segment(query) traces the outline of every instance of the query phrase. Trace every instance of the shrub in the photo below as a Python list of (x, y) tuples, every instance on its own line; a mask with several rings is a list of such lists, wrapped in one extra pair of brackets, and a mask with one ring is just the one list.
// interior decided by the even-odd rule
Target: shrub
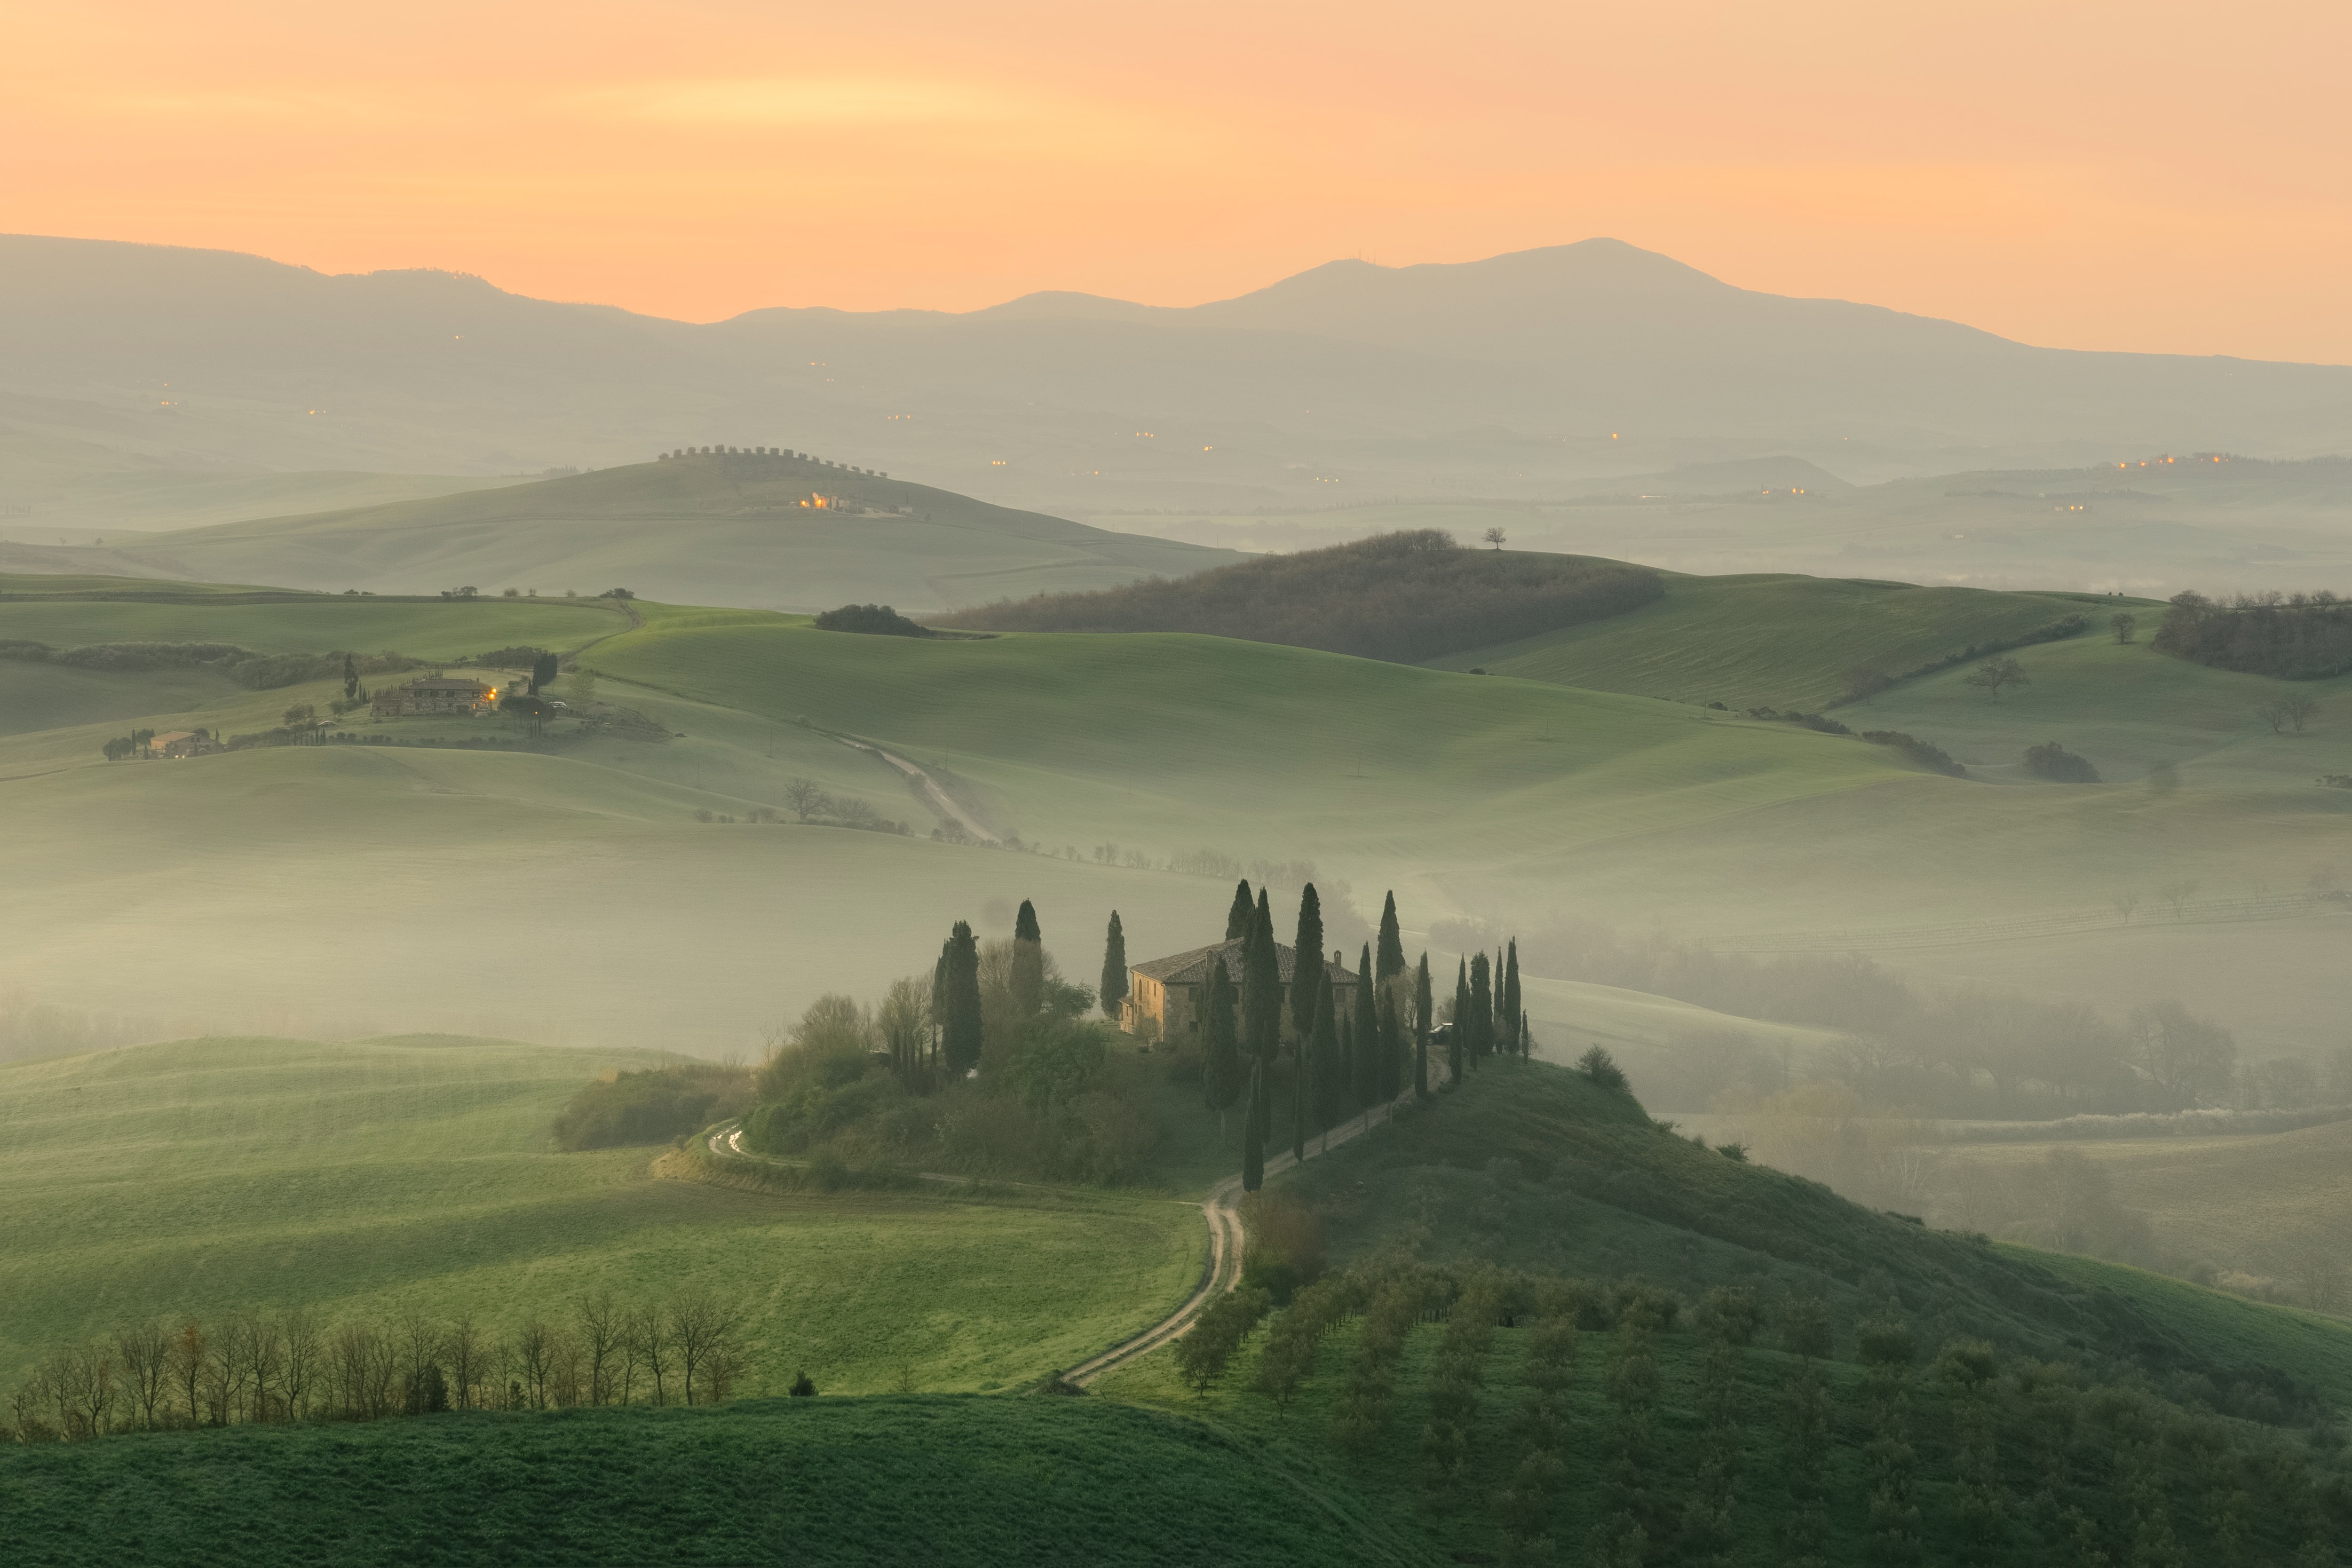
[(708, 1063), (614, 1073), (586, 1086), (573, 1095), (553, 1122), (558, 1147), (571, 1151), (664, 1142), (739, 1112), (749, 1100), (750, 1075), (745, 1069)]
[(1952, 777), (1967, 777), (1967, 770), (1940, 748), (1904, 732), (1896, 731), (1874, 731), (1863, 732), (1859, 738), (1866, 742), (1894, 748), (1915, 763)]
[(1751, 1343), (1762, 1323), (1760, 1308), (1752, 1289), (1744, 1286), (1721, 1286), (1710, 1289), (1701, 1305), (1697, 1318), (1703, 1330), (1720, 1334), (1727, 1342), (1739, 1347)]
[(1626, 1076), (1605, 1048), (1596, 1044), (1580, 1057), (1575, 1065), (1576, 1069), (1600, 1089), (1617, 1092), (1628, 1092), (1629, 1085)]
[(891, 606), (871, 604), (860, 605), (852, 604), (821, 613), (814, 619), (814, 626), (821, 630), (912, 637), (930, 637), (933, 634), (929, 629), (898, 614)]
[(2101, 783), (2096, 768), (2086, 759), (2067, 752), (2058, 742), (2051, 742), (2042, 745), (2028, 748), (2024, 753), (2024, 766), (2028, 772), (2037, 776), (2055, 782), (2074, 783)]

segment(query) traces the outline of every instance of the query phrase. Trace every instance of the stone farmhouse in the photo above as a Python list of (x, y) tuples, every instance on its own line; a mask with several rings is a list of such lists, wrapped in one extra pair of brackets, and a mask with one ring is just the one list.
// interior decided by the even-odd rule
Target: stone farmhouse
[(210, 731), (203, 730), (165, 731), (154, 734), (147, 741), (147, 751), (151, 756), (175, 759), (207, 754), (223, 749)]
[[(1159, 1038), (1174, 1041), (1199, 1036), (1196, 1005), (1213, 963), (1222, 963), (1236, 991), (1242, 983), (1244, 942), (1239, 939), (1129, 966), (1129, 994), (1121, 1008), (1120, 1026), (1129, 1033), (1156, 1033)], [(1334, 1006), (1343, 1017), (1351, 1005), (1358, 977), (1335, 952), (1326, 966), (1334, 988)], [(1286, 1016), (1298, 957), (1294, 948), (1276, 943), (1276, 951)]]
[(493, 710), (498, 689), (489, 684), (467, 678), (436, 674), (421, 678), (375, 693), (370, 711), (376, 716), (431, 714), (474, 714)]

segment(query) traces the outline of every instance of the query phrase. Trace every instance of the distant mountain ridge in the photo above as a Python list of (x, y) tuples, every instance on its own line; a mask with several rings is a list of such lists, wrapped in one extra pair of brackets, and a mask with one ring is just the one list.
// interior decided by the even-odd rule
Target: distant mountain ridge
[[(1236, 298), (1179, 309), (1049, 291), (971, 312), (772, 308), (703, 325), (517, 296), (467, 275), (412, 270), (333, 277), (233, 253), (30, 237), (0, 237), (0, 424), (89, 434), (165, 460), (479, 474), (632, 461), (680, 443), (785, 444), (1040, 510), (1243, 508), (1309, 497), (1581, 479), (1787, 451), (1827, 466), (1877, 451), (1880, 471), (1939, 471), (1930, 453), (1968, 450), (1967, 467), (2022, 467), (2165, 449), (2305, 455), (2352, 447), (2352, 367), (2048, 350), (1879, 306), (1759, 294), (1616, 240), (1594, 239), (1458, 264), (1332, 262)], [(1465, 436), (1485, 428), (1514, 433), (1528, 449), (1504, 457)]]

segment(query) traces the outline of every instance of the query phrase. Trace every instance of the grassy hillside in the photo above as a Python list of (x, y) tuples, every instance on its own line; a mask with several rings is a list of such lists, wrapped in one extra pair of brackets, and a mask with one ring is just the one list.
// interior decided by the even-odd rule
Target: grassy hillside
[[(1150, 574), (1182, 574), (1237, 559), (1233, 553), (1129, 534), (990, 505), (966, 496), (803, 459), (736, 454), (631, 465), (503, 489), (323, 513), (270, 518), (151, 536), (128, 551), (130, 558), (201, 579), (260, 579), (299, 587), (425, 592), (463, 584), (593, 594), (618, 584), (655, 599), (814, 610), (850, 601), (883, 601), (914, 612), (1052, 590), (1101, 587)], [(829, 503), (823, 510), (800, 504), (820, 496)]]
[(965, 611), (944, 624), (992, 630), (1076, 632), (1190, 632), (1408, 662), (1424, 660), (1502, 636), (1529, 636), (1622, 615), (1657, 598), (1656, 574), (1625, 563), (1561, 556), (1460, 549), (1446, 534), (1427, 529), (1293, 554), (1268, 556), (1170, 581), (1154, 581), (1092, 593), (1049, 595)]
[(0, 1224), (11, 1239), (0, 1291), (0, 1385), (13, 1386), (29, 1361), (61, 1342), (153, 1316), (308, 1309), (385, 1321), (412, 1307), (445, 1319), (467, 1310), (501, 1333), (533, 1313), (557, 1318), (593, 1289), (643, 1303), (696, 1287), (724, 1295), (753, 1314), (747, 1392), (782, 1391), (801, 1366), (842, 1393), (895, 1387), (904, 1368), (926, 1389), (991, 1388), (1039, 1377), (1152, 1321), (1190, 1290), (1201, 1266), (1202, 1222), (1192, 1205), (1144, 1198), (757, 1193), (650, 1177), (647, 1149), (558, 1153), (548, 1128), (562, 1102), (597, 1071), (651, 1063), (653, 1051), (567, 1050), (488, 1039), (409, 1037), (321, 1044), (278, 1039), (196, 1040), (0, 1068)]
[(1617, 617), (1458, 652), (1430, 662), (1447, 669), (1482, 668), (1495, 673), (1704, 704), (1815, 710), (1845, 698), (1852, 672), (1870, 668), (1898, 675), (1968, 647), (2010, 642), (2068, 616), (2113, 613), (2116, 601), (2088, 595), (2008, 593), (1859, 580), (1780, 575), (1704, 577), (1665, 574), (1662, 599)]
[[(359, 1428), (245, 1428), (0, 1453), (0, 1499), (26, 1565), (85, 1562), (119, 1552), (229, 1563), (728, 1563), (1003, 1564), (1386, 1564), (1429, 1560), (1329, 1463), (1269, 1455), (1200, 1421), (1111, 1401), (902, 1397), (748, 1402), (720, 1409), (450, 1416)], [(94, 1516), (86, 1499), (100, 1490), (119, 1503)]]

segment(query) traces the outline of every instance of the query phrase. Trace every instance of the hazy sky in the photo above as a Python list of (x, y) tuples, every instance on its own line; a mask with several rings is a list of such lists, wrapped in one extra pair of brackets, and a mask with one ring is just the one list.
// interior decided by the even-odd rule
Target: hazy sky
[(1605, 234), (1668, 253), (1743, 287), (1882, 302), (2052, 344), (2352, 361), (2352, 123), (2341, 99), (2352, 9), (2340, 4), (2006, 4), (1823, 0), (1423, 3), (1209, 0), (1180, 8), (1087, 3), (832, 5), (409, 0), (399, 5), (0, 3), (0, 229), (235, 247), (334, 271), (428, 265), (478, 272), (513, 290), (705, 320), (766, 304), (968, 308), (1055, 287), (1177, 304), (1229, 295), (1335, 257), (1448, 261)]

